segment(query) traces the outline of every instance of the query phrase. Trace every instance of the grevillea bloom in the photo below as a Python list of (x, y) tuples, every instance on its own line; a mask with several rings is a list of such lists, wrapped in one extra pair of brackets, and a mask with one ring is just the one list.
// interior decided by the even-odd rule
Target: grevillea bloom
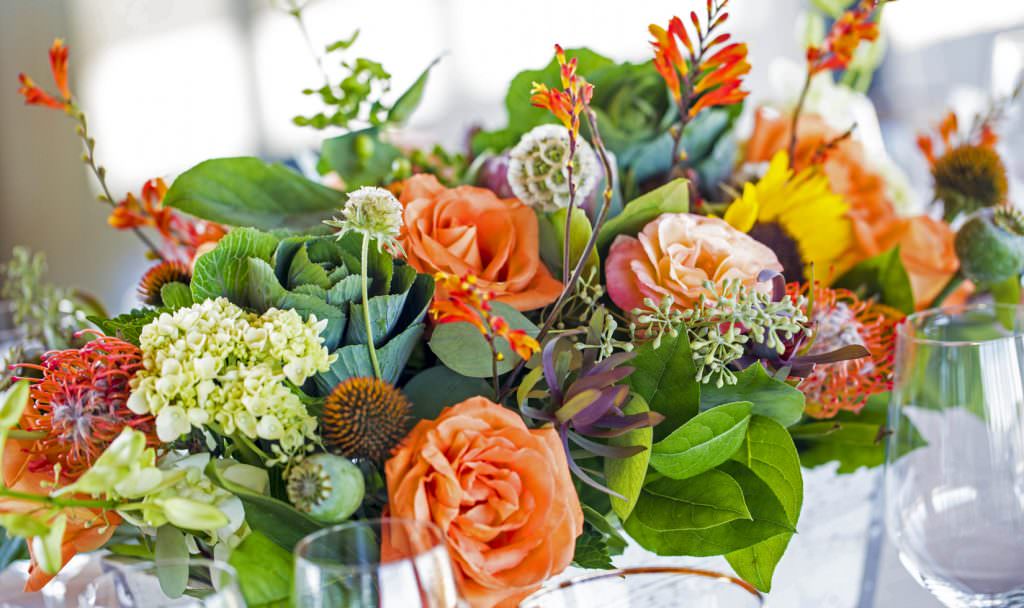
[(675, 308), (682, 310), (692, 307), (702, 295), (713, 297), (704, 284), (708, 281), (716, 284), (733, 278), (754, 289), (769, 289), (769, 285), (756, 281), (761, 270), (781, 271), (782, 267), (772, 250), (720, 219), (684, 213), (668, 213), (660, 216), (646, 225), (637, 237), (621, 235), (613, 241), (606, 263), (608, 292), (613, 302), (626, 312), (643, 306), (645, 297), (660, 303), (667, 295), (673, 299)]
[(807, 355), (814, 356), (852, 345), (864, 346), (871, 356), (815, 365), (813, 371), (797, 386), (806, 396), (806, 412), (814, 418), (831, 418), (841, 411), (859, 412), (870, 395), (890, 390), (892, 383), (892, 370), (895, 342), (895, 325), (904, 315), (886, 306), (861, 300), (849, 290), (806, 285), (800, 286), (791, 285), (792, 293), (810, 297), (813, 289), (813, 313), (811, 320), (815, 327), (815, 337)]
[(541, 261), (539, 251), (538, 221), (532, 209), (515, 199), (501, 199), (488, 189), (466, 186), (450, 189), (443, 186), (432, 175), (416, 175), (404, 182), (399, 199), (404, 206), (402, 244), (409, 264), (419, 272), (431, 274), (443, 272), (459, 276), (476, 275), (481, 287), (496, 294), (495, 301), (506, 303), (519, 310), (532, 310), (552, 303), (561, 294), (562, 284), (553, 277)]
[(519, 415), (480, 396), (445, 409), (436, 420), (421, 420), (386, 465), (390, 516), (432, 521), (443, 530), (449, 545), (461, 591), (472, 607), (513, 607), (540, 586), (544, 580), (564, 570), (572, 561), (576, 537), (582, 533), (583, 516), (562, 445), (554, 428), (528, 429)]

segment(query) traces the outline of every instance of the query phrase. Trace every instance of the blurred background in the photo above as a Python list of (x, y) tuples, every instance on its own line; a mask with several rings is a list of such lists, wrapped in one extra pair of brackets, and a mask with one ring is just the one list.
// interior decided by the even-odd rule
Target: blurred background
[[(134, 305), (133, 285), (147, 263), (134, 236), (106, 227), (107, 208), (95, 200), (96, 187), (79, 158), (81, 150), (70, 119), (55, 112), (25, 107), (16, 90), (19, 70), (49, 86), (47, 50), (54, 36), (64, 37), (71, 50), (71, 85), (87, 115), (114, 195), (137, 190), (150, 177), (171, 177), (200, 161), (215, 156), (255, 155), (270, 159), (295, 157), (314, 150), (321, 138), (335, 134), (293, 126), (291, 116), (316, 111), (316, 101), (300, 90), (319, 85), (320, 74), (295, 20), (269, 0), (3, 0), (0, 4), (0, 262), (16, 243), (47, 252), (53, 281), (90, 290), (116, 312)], [(317, 48), (362, 30), (352, 53), (380, 60), (393, 75), (393, 91), (403, 91), (433, 58), (444, 55), (428, 86), (425, 101), (413, 119), (410, 138), (459, 146), (469, 127), (503, 125), (503, 99), (509, 81), (516, 72), (548, 63), (554, 41), (568, 47), (585, 45), (617, 59), (643, 60), (649, 57), (647, 25), (690, 10), (697, 0), (647, 0), (643, 2), (520, 0), (505, 2), (470, 0), (317, 0), (304, 9), (310, 36)], [(890, 154), (922, 192), (927, 188), (927, 171), (914, 145), (914, 134), (937, 121), (948, 106), (967, 113), (984, 107), (991, 96), (1009, 92), (1024, 64), (1024, 3), (1019, 0), (973, 0), (968, 6), (956, 0), (899, 0), (886, 7), (883, 22), (887, 43), (885, 59), (871, 89)], [(756, 98), (777, 95), (777, 59), (801, 60), (804, 0), (733, 0), (731, 32), (749, 43), (752, 72), (746, 83)], [(1010, 132), (1023, 133), (1019, 118)]]

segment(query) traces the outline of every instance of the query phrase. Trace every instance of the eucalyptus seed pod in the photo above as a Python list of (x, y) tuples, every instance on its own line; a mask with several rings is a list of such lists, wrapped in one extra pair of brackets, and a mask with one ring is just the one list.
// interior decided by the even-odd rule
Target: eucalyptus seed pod
[(365, 491), (364, 477), (358, 467), (346, 458), (330, 454), (322, 453), (308, 457), (291, 469), (287, 482), (287, 494), (290, 502), (299, 510), (322, 522), (335, 523), (348, 519), (362, 503)]
[(994, 210), (983, 210), (971, 217), (958, 231), (955, 238), (955, 248), (960, 261), (962, 274), (967, 278), (977, 283), (989, 285), (1004, 281), (1024, 271), (1024, 217), (1019, 210), (1006, 206), (1002, 206)]

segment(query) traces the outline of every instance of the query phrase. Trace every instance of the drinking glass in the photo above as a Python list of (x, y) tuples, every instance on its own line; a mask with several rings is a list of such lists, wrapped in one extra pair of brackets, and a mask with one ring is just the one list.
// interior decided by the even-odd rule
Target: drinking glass
[(158, 565), (152, 562), (125, 564), (108, 561), (103, 564), (107, 572), (88, 585), (78, 597), (76, 608), (245, 608), (245, 603), (237, 583), (237, 574), (231, 566), (224, 562), (202, 559), (161, 560)]
[(920, 583), (948, 607), (1024, 607), (1024, 310), (1021, 306), (984, 304), (925, 311), (909, 316), (897, 329), (895, 384), (890, 404), (886, 476), (886, 519), (889, 533), (905, 567)]
[(679, 567), (634, 567), (603, 572), (565, 581), (536, 593), (521, 604), (520, 608), (664, 608), (674, 607), (697, 608), (759, 608), (763, 604), (761, 594), (749, 584), (736, 578), (705, 570)]
[(432, 523), (398, 518), (386, 518), (346, 523), (316, 532), (301, 540), (295, 547), (295, 605), (300, 608), (453, 608), (460, 606), (451, 563), (442, 531)]

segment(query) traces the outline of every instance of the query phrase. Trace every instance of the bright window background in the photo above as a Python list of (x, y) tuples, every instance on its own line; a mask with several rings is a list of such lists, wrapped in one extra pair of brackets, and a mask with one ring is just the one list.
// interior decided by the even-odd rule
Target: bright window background
[[(15, 93), (17, 71), (25, 70), (44, 83), (48, 78), (45, 51), (54, 35), (66, 36), (72, 53), (72, 84), (88, 114), (115, 193), (136, 189), (150, 176), (171, 176), (208, 157), (250, 154), (281, 159), (314, 149), (319, 140), (332, 134), (292, 126), (292, 115), (317, 111), (316, 100), (299, 93), (322, 79), (294, 20), (265, 0), (4, 0), (0, 3), (0, 260), (17, 242), (48, 251), (54, 280), (91, 289), (117, 310), (132, 304), (132, 286), (145, 264), (131, 235), (112, 232), (105, 224), (106, 209), (91, 200), (94, 186), (78, 160), (79, 149), (68, 120), (56, 113), (23, 107)], [(379, 60), (394, 76), (393, 92), (404, 90), (433, 58), (443, 54), (409, 134), (417, 141), (460, 145), (468, 127), (501, 125), (506, 84), (517, 71), (546, 64), (556, 41), (567, 47), (585, 45), (617, 59), (643, 60), (649, 56), (647, 25), (704, 4), (699, 0), (589, 1), (515, 0), (314, 0), (305, 11), (310, 34), (318, 47), (361, 30), (360, 39), (346, 57), (365, 56)], [(922, 168), (913, 147), (913, 136), (953, 101), (963, 110), (980, 106), (993, 88), (1004, 91), (1024, 64), (1024, 34), (1011, 32), (1024, 25), (1024, 3), (1016, 0), (973, 0), (967, 9), (960, 0), (898, 0), (884, 9), (890, 51), (874, 92), (892, 155), (920, 181)], [(771, 63), (776, 57), (801, 58), (797, 42), (802, 0), (732, 0), (731, 32), (749, 43), (753, 70), (747, 82), (757, 95), (772, 95)]]

